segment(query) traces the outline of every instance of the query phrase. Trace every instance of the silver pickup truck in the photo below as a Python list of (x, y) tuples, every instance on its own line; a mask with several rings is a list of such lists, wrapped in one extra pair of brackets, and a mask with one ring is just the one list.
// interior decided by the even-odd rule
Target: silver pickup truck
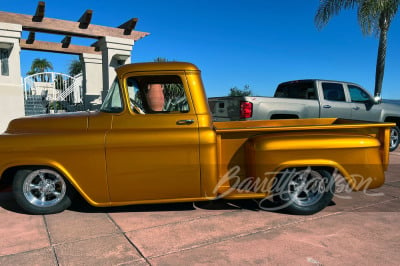
[(219, 97), (209, 98), (209, 104), (213, 117), (214, 121), (257, 120), (280, 119), (317, 118), (327, 118), (334, 117), (348, 119), (376, 122), (393, 122), (398, 125), (391, 130), (391, 134), (390, 151), (394, 150), (399, 146), (400, 105), (392, 103), (383, 102), (379, 99), (375, 99), (364, 89), (359, 85), (347, 82), (310, 79), (308, 80), (298, 80), (281, 83), (277, 88), (274, 97), (255, 97), (251, 96), (243, 97)]

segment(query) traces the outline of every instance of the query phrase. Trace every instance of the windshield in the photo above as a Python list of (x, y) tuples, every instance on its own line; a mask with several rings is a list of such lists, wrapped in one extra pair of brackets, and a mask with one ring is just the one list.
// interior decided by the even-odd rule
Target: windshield
[(117, 79), (115, 79), (109, 91), (108, 92), (106, 97), (100, 109), (100, 111), (110, 113), (118, 113), (123, 111), (123, 107), (120, 90), (119, 84)]

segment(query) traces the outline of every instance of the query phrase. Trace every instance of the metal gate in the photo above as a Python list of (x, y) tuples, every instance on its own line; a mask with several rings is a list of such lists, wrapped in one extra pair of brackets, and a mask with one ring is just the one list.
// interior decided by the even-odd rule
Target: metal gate
[(82, 82), (83, 80), (82, 73), (74, 77), (62, 73), (52, 72), (44, 72), (35, 74), (25, 77), (23, 81), (25, 105), (25, 114), (28, 115), (74, 111), (82, 109)]

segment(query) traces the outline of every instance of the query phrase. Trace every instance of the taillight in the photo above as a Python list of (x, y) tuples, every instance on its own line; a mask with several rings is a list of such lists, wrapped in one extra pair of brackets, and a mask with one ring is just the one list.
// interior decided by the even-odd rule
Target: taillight
[(253, 105), (251, 102), (242, 101), (240, 104), (240, 118), (250, 118), (252, 117)]

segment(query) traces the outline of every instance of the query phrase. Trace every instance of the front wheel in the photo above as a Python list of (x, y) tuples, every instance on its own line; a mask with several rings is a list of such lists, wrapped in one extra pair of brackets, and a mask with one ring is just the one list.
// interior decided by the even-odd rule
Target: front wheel
[(274, 185), (274, 201), (277, 201), (278, 205), (284, 211), (291, 214), (308, 215), (316, 213), (325, 208), (331, 201), (334, 195), (335, 185), (332, 175), (327, 171), (323, 169), (313, 169), (309, 167), (308, 168), (296, 169), (297, 168), (287, 169), (279, 174)]
[(390, 131), (390, 145), (389, 149), (390, 151), (394, 151), (399, 145), (400, 141), (399, 137), (400, 133), (400, 130), (398, 126), (394, 126), (396, 127), (392, 127)]
[(73, 189), (59, 173), (50, 169), (45, 168), (41, 169), (25, 169), (17, 171), (13, 181), (13, 191), (16, 201), (21, 208), (28, 213), (33, 214), (51, 214), (60, 212), (68, 208), (71, 204), (71, 200), (73, 193)]

